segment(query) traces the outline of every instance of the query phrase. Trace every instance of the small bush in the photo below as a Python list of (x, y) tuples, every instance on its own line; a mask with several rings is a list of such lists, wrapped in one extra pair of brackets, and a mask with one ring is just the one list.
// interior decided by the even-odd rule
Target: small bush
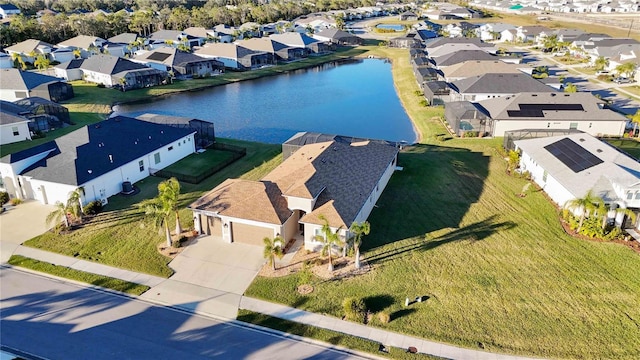
[(310, 284), (312, 279), (313, 275), (311, 271), (311, 265), (309, 261), (305, 261), (303, 264), (302, 269), (299, 274), (298, 281), (298, 285), (303, 285)]
[(182, 239), (184, 238), (179, 238), (181, 239), (173, 240), (172, 243), (172, 247), (175, 248), (180, 248), (182, 245), (182, 241), (183, 243)]
[(105, 85), (101, 83), (100, 83), (96, 85), (98, 86), (96, 87), (101, 88), (105, 88)]
[(23, 203), (23, 200), (18, 198), (14, 198), (9, 201), (11, 205), (15, 206)]
[(452, 139), (453, 138), (449, 135), (439, 135), (435, 138), (439, 141), (442, 142)]
[(380, 312), (378, 315), (378, 317), (381, 323), (386, 324), (390, 322), (391, 318), (390, 314), (386, 312)]
[(419, 90), (415, 90), (414, 93), (415, 95), (420, 97), (424, 96), (424, 93), (423, 92)]
[(8, 193), (3, 191), (4, 192), (0, 192), (0, 205), (3, 205), (10, 201), (10, 198)]
[(101, 212), (103, 208), (103, 206), (101, 202), (97, 200), (96, 200), (87, 204), (83, 209), (85, 214), (88, 215), (95, 215)]
[(365, 304), (363, 300), (359, 298), (346, 298), (343, 302), (343, 307), (345, 314), (346, 318), (350, 320), (360, 322), (364, 322), (365, 317), (366, 313), (366, 308)]
[(478, 137), (478, 132), (476, 131), (466, 131), (463, 136), (463, 137), (468, 138), (474, 137)]
[(425, 99), (421, 99), (423, 100), (420, 100), (419, 104), (424, 107), (428, 107), (429, 105), (429, 101)]

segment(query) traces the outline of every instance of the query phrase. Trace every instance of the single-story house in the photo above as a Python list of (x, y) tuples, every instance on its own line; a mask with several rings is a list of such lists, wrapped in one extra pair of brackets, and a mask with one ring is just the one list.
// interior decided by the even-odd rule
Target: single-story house
[(577, 129), (595, 136), (607, 135), (622, 136), (624, 132), (627, 120), (624, 116), (606, 108), (606, 103), (587, 92), (568, 93), (552, 92), (522, 92), (515, 95), (481, 101), (477, 105), (491, 120), (493, 124), (493, 131), (492, 136), (503, 136), (506, 131), (525, 129)]
[(534, 92), (538, 93), (557, 92), (555, 89), (540, 82), (528, 75), (523, 73), (512, 73), (508, 74), (496, 73), (489, 73), (481, 75), (475, 76), (452, 82), (451, 85), (452, 90), (451, 97), (451, 101), (459, 101), (463, 100), (474, 101), (479, 101), (499, 97), (513, 95), (524, 92)]
[(107, 40), (98, 37), (85, 35), (80, 35), (64, 41), (57, 44), (58, 47), (63, 48), (67, 48), (73, 50), (80, 50), (80, 57), (85, 59), (95, 54), (99, 54), (103, 46), (103, 45), (107, 43)]
[(80, 67), (82, 71), (84, 80), (97, 83), (110, 87), (124, 88), (125, 90), (141, 88), (159, 85), (165, 82), (168, 76), (167, 72), (151, 68), (126, 59), (109, 55), (100, 54), (84, 60)]
[(74, 59), (54, 66), (54, 71), (56, 76), (70, 81), (74, 80), (78, 80), (82, 79), (83, 72), (80, 68), (83, 63), (84, 59)]
[(33, 39), (27, 39), (27, 40), (17, 43), (4, 49), (9, 55), (17, 54), (21, 56), (22, 60), (33, 64), (35, 60), (38, 55), (43, 55), (49, 58), (49, 54), (54, 51), (54, 46), (48, 43), (39, 40)]
[(206, 58), (215, 59), (223, 63), (225, 67), (240, 70), (247, 70), (259, 68), (265, 66), (272, 65), (275, 63), (274, 56), (268, 52), (260, 51), (254, 51), (233, 43), (208, 43), (196, 50), (193, 54)]
[(296, 32), (286, 32), (288, 33), (277, 34), (273, 34), (268, 37), (272, 39), (289, 46), (301, 48), (305, 48), (309, 50), (311, 54), (321, 54), (329, 52), (333, 50), (332, 44), (317, 40), (305, 34), (300, 33)]
[(224, 72), (224, 64), (218, 60), (201, 57), (195, 54), (188, 53), (171, 47), (165, 47), (146, 52), (135, 57), (132, 61), (140, 63), (155, 69), (174, 73), (174, 76), (197, 76), (216, 75)]
[[(585, 133), (574, 134), (514, 141), (517, 149), (521, 152), (520, 163), (520, 171), (528, 171), (531, 177), (558, 206), (562, 207), (575, 198), (583, 198), (590, 190), (596, 196), (601, 197), (612, 211), (617, 208), (631, 209), (637, 214), (640, 207), (640, 163), (605, 142)], [(608, 218), (614, 218), (617, 226), (625, 226), (624, 213), (611, 211)], [(637, 222), (630, 227), (638, 227)]]
[(331, 140), (304, 145), (284, 160), (281, 164), (259, 181), (236, 179), (227, 180), (188, 206), (193, 211), (195, 228), (199, 233), (221, 238), (228, 242), (237, 242), (263, 246), (263, 238), (281, 236), (286, 243), (296, 238), (303, 238), (305, 249), (318, 250), (322, 243), (317, 237), (322, 235), (323, 217), (333, 231), (337, 231), (343, 239), (350, 237), (348, 229), (352, 223), (365, 221), (388, 182), (396, 167), (398, 150), (395, 146), (373, 141), (352, 142)]
[(250, 50), (269, 53), (273, 55), (276, 61), (292, 61), (301, 59), (307, 57), (309, 51), (304, 48), (294, 47), (283, 44), (268, 37), (264, 37), (260, 38), (254, 38), (238, 41), (235, 43)]
[(4, 4), (0, 4), (0, 18), (4, 19), (14, 15), (17, 15), (21, 13), (20, 9), (16, 6), (12, 4), (8, 3)]
[(30, 120), (25, 116), (20, 113), (21, 107), (14, 108), (14, 104), (1, 100), (0, 101), (0, 145), (4, 145), (25, 140), (31, 140), (31, 137), (28, 125)]
[(107, 198), (123, 191), (123, 183), (128, 182), (132, 184), (145, 178), (155, 171), (170, 165), (190, 154), (195, 152), (194, 130), (182, 129), (143, 121), (123, 116), (117, 116), (97, 123), (88, 125), (49, 142), (0, 158), (0, 172), (4, 189), (13, 197), (24, 199), (35, 199), (44, 204), (54, 204), (58, 202), (66, 202), (69, 193), (79, 188), (82, 189), (82, 203), (87, 203), (96, 199), (106, 203)]
[(357, 36), (341, 30), (334, 28), (330, 28), (321, 31), (317, 33), (313, 34), (313, 38), (324, 42), (328, 42), (333, 43), (338, 45), (349, 46), (353, 46), (362, 45), (363, 39)]
[(442, 105), (449, 100), (450, 94), (451, 89), (445, 81), (428, 81), (423, 83), (423, 90), (424, 96), (430, 106)]
[(523, 72), (519, 69), (526, 67), (526, 65), (515, 64), (511, 64), (498, 60), (469, 60), (449, 66), (441, 66), (440, 69), (444, 75), (446, 81), (451, 82), (475, 76), (478, 76), (489, 73), (518, 74)]
[(168, 45), (173, 47), (177, 47), (182, 44), (186, 46), (190, 49), (197, 46), (201, 46), (206, 40), (206, 37), (204, 38), (193, 36), (186, 33), (182, 31), (174, 30), (160, 30), (151, 34), (149, 38), (149, 42), (150, 46), (154, 49)]
[(72, 98), (74, 95), (72, 86), (59, 78), (29, 71), (23, 71), (13, 68), (9, 69), (0, 69), (0, 100), (11, 101), (19, 100), (29, 97), (38, 97), (57, 102)]
[(418, 19), (418, 15), (415, 13), (411, 11), (405, 11), (399, 15), (399, 20), (402, 21), (417, 21)]

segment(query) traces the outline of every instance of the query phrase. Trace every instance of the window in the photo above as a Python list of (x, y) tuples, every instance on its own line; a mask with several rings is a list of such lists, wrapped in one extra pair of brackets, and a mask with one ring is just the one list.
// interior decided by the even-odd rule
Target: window
[(547, 180), (547, 175), (548, 175), (547, 171), (544, 171), (542, 179), (543, 182), (546, 182)]
[(144, 162), (145, 161), (141, 160), (139, 162), (139, 171), (142, 172), (144, 171)]
[(15, 91), (15, 97), (19, 99), (25, 98), (28, 97), (28, 93), (24, 91)]
[(160, 154), (159, 152), (154, 154), (154, 158), (155, 164), (159, 164), (161, 161)]
[(323, 232), (321, 228), (316, 228), (314, 231), (314, 232), (315, 237), (313, 238), (317, 237), (320, 237), (325, 238), (325, 234)]
[(570, 123), (570, 129), (577, 129), (578, 127), (578, 123)]
[(12, 127), (13, 136), (17, 136), (19, 135), (19, 131), (18, 127)]
[(169, 151), (173, 150), (173, 146), (169, 146), (168, 148), (168, 152)]
[(635, 200), (640, 200), (640, 192), (636, 192), (635, 196)]
[(632, 200), (633, 198), (633, 193), (631, 192), (627, 192), (627, 200)]

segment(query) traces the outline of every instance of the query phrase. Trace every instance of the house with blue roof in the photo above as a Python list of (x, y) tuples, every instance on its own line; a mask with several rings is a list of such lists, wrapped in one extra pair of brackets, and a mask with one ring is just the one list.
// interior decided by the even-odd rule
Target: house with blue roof
[(49, 142), (0, 158), (0, 172), (3, 190), (8, 192), (12, 198), (35, 199), (44, 204), (54, 204), (59, 201), (66, 202), (69, 192), (82, 188), (82, 200), (84, 204), (96, 200), (106, 203), (108, 198), (123, 191), (129, 185), (135, 183), (195, 152), (195, 129), (179, 128), (122, 116), (117, 116), (112, 118), (84, 127)]
[(5, 4), (0, 4), (0, 18), (4, 19), (10, 16), (17, 15), (19, 15), (21, 12), (19, 8), (12, 4), (9, 3)]

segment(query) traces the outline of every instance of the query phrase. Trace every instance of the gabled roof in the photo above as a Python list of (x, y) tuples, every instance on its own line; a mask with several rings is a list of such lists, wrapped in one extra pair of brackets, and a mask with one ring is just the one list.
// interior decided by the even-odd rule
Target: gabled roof
[(23, 116), (23, 112), (29, 112), (24, 108), (11, 102), (0, 100), (0, 125), (7, 125), (25, 122), (29, 122), (29, 119)]
[(244, 57), (253, 55), (266, 54), (266, 52), (262, 52), (254, 51), (239, 45), (232, 43), (209, 43), (194, 52), (197, 55), (204, 55), (228, 58), (233, 59), (239, 59)]
[(439, 67), (446, 66), (450, 66), (461, 62), (473, 60), (495, 60), (499, 58), (495, 55), (492, 55), (482, 50), (460, 50), (437, 58), (433, 58), (434, 63)]
[(442, 37), (426, 42), (426, 49), (432, 49), (447, 44), (452, 44), (456, 43), (458, 44), (462, 43), (467, 44), (474, 44), (480, 47), (494, 47), (494, 45), (490, 43), (487, 43), (482, 40), (478, 38), (463, 38), (465, 37), (458, 38), (454, 38)]
[(109, 38), (108, 41), (113, 43), (117, 43), (130, 44), (136, 41), (138, 37), (138, 35), (134, 33), (122, 33), (120, 34), (119, 34)]
[(480, 75), (467, 78), (453, 82), (452, 87), (462, 94), (515, 94), (523, 92), (530, 91), (542, 93), (547, 92), (555, 92), (556, 90), (548, 86), (541, 83), (527, 74), (521, 73), (506, 74), (496, 73), (490, 73), (488, 74)]
[(613, 120), (626, 121), (625, 117), (611, 110), (603, 108), (605, 103), (588, 92), (565, 93), (555, 92), (540, 93), (536, 92), (523, 92), (516, 95), (484, 100), (478, 103), (491, 118), (499, 120), (527, 120), (536, 119), (541, 121), (556, 120), (612, 121)]
[(106, 40), (98, 37), (85, 35), (79, 35), (77, 36), (59, 43), (57, 44), (60, 46), (67, 47), (71, 47), (81, 49), (87, 49), (90, 47), (95, 46), (95, 42), (106, 42)]
[[(21, 174), (45, 181), (79, 186), (104, 174), (178, 140), (194, 132), (190, 129), (185, 129), (156, 124), (121, 116), (117, 116), (98, 123), (85, 126), (66, 135), (60, 137), (48, 143), (40, 152), (49, 149), (54, 149), (46, 158), (24, 170)], [(16, 158), (22, 157), (20, 152), (1, 158), (0, 162), (11, 163)], [(34, 151), (29, 149), (24, 152), (34, 155)]]
[(319, 41), (310, 37), (305, 34), (294, 32), (288, 32), (280, 34), (273, 34), (269, 36), (271, 38), (277, 41), (290, 46), (302, 47), (306, 47), (311, 44), (315, 43)]
[(434, 48), (428, 50), (427, 53), (429, 57), (435, 58), (443, 56), (460, 51), (469, 50), (478, 50), (487, 52), (493, 49), (479, 47), (475, 44), (461, 43), (450, 43), (452, 44), (447, 44)]
[(203, 27), (189, 27), (183, 30), (185, 34), (201, 38), (207, 38), (209, 35), (210, 37), (209, 32), (213, 32), (213, 30), (206, 29)]
[(48, 43), (39, 40), (33, 39), (29, 39), (5, 48), (6, 51), (11, 51), (28, 55), (30, 52), (44, 47), (53, 48), (54, 46)]
[[(590, 190), (594, 191), (595, 195), (600, 196), (609, 201), (616, 200), (617, 196), (613, 190), (612, 183), (624, 187), (630, 187), (640, 182), (640, 163), (635, 159), (629, 157), (608, 144), (586, 133), (577, 134), (556, 136), (514, 141), (517, 146), (565, 188), (576, 198), (581, 198)], [(566, 165), (548, 150), (544, 148), (564, 139), (568, 139), (584, 150), (603, 161), (580, 172), (575, 172)]]
[(17, 69), (12, 68), (8, 69), (0, 69), (0, 88), (4, 89), (19, 90), (30, 90), (40, 85), (55, 82), (62, 82), (63, 80), (59, 78), (29, 71), (21, 71)]
[(263, 37), (261, 38), (254, 38), (238, 41), (237, 40), (237, 44), (243, 46), (248, 49), (256, 51), (261, 51), (270, 53), (274, 53), (283, 49), (291, 48), (290, 46), (286, 45), (267, 37)]
[(358, 38), (357, 36), (347, 32), (334, 28), (328, 28), (330, 29), (325, 29), (313, 35), (317, 36), (338, 40), (346, 38)]
[(140, 55), (136, 56), (136, 60), (143, 60), (145, 61), (159, 63), (173, 67), (174, 66), (178, 66), (190, 63), (194, 63), (206, 61), (209, 62), (216, 60), (207, 59), (194, 54), (178, 50), (175, 48), (165, 47), (153, 50)]
[(84, 59), (74, 59), (54, 66), (55, 68), (60, 69), (68, 70), (77, 69), (81, 67), (84, 61)]
[(197, 37), (185, 33), (181, 31), (175, 30), (160, 30), (151, 34), (149, 38), (151, 40), (169, 40), (178, 41), (182, 36), (186, 36), (187, 39), (196, 39)]
[(506, 63), (499, 60), (473, 60), (469, 61), (466, 61), (449, 66), (441, 67), (441, 71), (444, 73), (445, 77), (452, 78), (464, 78), (489, 73), (521, 73), (520, 68), (526, 67), (526, 65)]
[(98, 54), (84, 60), (80, 68), (83, 70), (112, 75), (125, 71), (144, 69), (149, 69), (145, 66), (126, 59), (114, 56), (102, 54)]
[(548, 34), (552, 33), (552, 30), (546, 27), (542, 26), (523, 26), (520, 28), (522, 33), (524, 33), (528, 35), (536, 35), (536, 36), (542, 33), (544, 33)]

